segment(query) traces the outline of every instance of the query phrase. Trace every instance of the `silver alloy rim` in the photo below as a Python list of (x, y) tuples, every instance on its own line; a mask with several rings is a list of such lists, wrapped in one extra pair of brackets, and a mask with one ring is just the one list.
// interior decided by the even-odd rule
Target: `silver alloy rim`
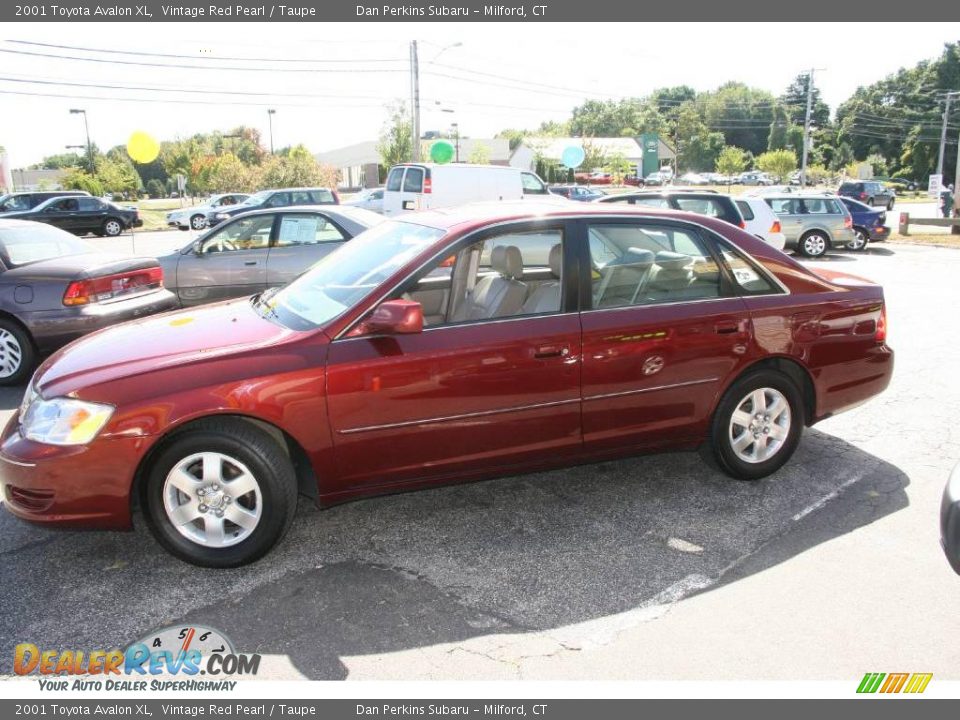
[(114, 221), (108, 221), (105, 228), (107, 234), (112, 236), (119, 235), (121, 231), (121, 228), (118, 222)]
[(0, 378), (7, 378), (12, 376), (20, 369), (22, 362), (22, 348), (16, 336), (12, 333), (5, 329), (0, 329)]
[(200, 215), (196, 215), (191, 218), (191, 225), (193, 229), (198, 230), (203, 229), (206, 225), (206, 219)]
[(826, 241), (821, 235), (810, 235), (804, 241), (804, 248), (808, 255), (817, 256), (825, 252), (826, 246)]
[(179, 462), (168, 473), (163, 489), (164, 508), (169, 521), (178, 532), (192, 542), (206, 547), (219, 548), (231, 546), (243, 541), (257, 528), (261, 517), (263, 503), (259, 485), (255, 477), (245, 465), (233, 457), (217, 452), (203, 452), (190, 455)]
[(854, 250), (859, 250), (866, 246), (867, 240), (865, 234), (861, 231), (855, 231), (855, 240), (848, 242), (848, 248)]
[(779, 452), (788, 438), (791, 426), (791, 412), (789, 403), (783, 393), (773, 388), (766, 387), (753, 390), (741, 400), (731, 417), (729, 425), (729, 439), (732, 449), (740, 460), (753, 464), (767, 461)]

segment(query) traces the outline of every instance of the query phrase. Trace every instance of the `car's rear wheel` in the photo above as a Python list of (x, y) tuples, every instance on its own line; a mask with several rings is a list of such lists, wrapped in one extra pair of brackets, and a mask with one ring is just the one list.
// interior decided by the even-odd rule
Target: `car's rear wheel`
[(207, 227), (207, 220), (205, 216), (199, 214), (195, 214), (190, 219), (190, 227), (194, 230), (201, 230)]
[(874, 197), (870, 197), (866, 202), (866, 204), (872, 207), (875, 203), (875, 199)]
[(895, 203), (895, 199), (891, 198), (888, 202), (886, 206), (887, 211), (888, 210), (893, 210)]
[(36, 352), (29, 334), (15, 322), (5, 319), (0, 319), (0, 386), (17, 385), (27, 380), (33, 369), (36, 359)]
[(160, 544), (177, 557), (195, 565), (224, 568), (250, 563), (265, 555), (284, 535), (292, 521), (297, 504), (297, 488), (293, 467), (282, 447), (266, 432), (246, 421), (234, 417), (201, 421), (174, 435), (152, 460), (146, 472), (142, 489), (142, 499), (148, 524)]
[(854, 231), (855, 239), (847, 243), (847, 249), (855, 251), (863, 251), (866, 247), (869, 241), (869, 234), (862, 228), (856, 227), (852, 230)]
[(817, 231), (813, 231), (808, 233), (801, 237), (798, 246), (801, 253), (805, 256), (811, 258), (817, 258), (824, 255), (829, 245), (827, 237), (821, 232)]
[(115, 218), (109, 218), (103, 222), (103, 234), (110, 237), (119, 236), (123, 230), (123, 224)]
[(732, 477), (745, 480), (756, 480), (775, 472), (791, 457), (799, 442), (804, 422), (804, 408), (801, 392), (789, 377), (774, 370), (759, 370), (750, 373), (734, 383), (721, 399), (714, 416), (711, 429), (711, 443), (714, 456), (722, 469)]

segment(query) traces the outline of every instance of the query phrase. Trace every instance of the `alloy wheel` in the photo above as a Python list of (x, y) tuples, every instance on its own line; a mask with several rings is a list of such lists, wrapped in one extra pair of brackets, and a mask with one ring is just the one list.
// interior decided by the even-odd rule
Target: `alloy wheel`
[(237, 544), (249, 537), (260, 523), (263, 507), (260, 485), (251, 471), (237, 459), (220, 452), (203, 452), (190, 455), (177, 462), (167, 475), (163, 488), (163, 503), (167, 519), (178, 532), (189, 540), (204, 547), (221, 548)]
[(0, 328), (0, 378), (7, 378), (13, 376), (20, 368), (23, 361), (23, 349), (17, 337), (6, 329)]
[(826, 239), (821, 235), (817, 234), (813, 234), (806, 237), (803, 241), (803, 245), (804, 253), (811, 257), (817, 257), (825, 253), (826, 249)]
[(775, 388), (766, 387), (753, 390), (740, 401), (731, 416), (729, 424), (729, 440), (731, 447), (738, 458), (747, 463), (756, 464), (770, 459), (780, 451), (789, 436), (792, 421), (790, 405), (784, 394)]
[(850, 241), (847, 245), (848, 249), (856, 251), (859, 251), (865, 248), (868, 242), (868, 238), (865, 232), (859, 228), (854, 231), (855, 239)]
[(116, 236), (122, 233), (122, 228), (119, 222), (115, 220), (108, 220), (104, 226), (104, 230), (108, 236)]
[(191, 218), (190, 223), (191, 227), (195, 230), (200, 230), (204, 229), (207, 225), (207, 221), (205, 217), (201, 215), (195, 215)]

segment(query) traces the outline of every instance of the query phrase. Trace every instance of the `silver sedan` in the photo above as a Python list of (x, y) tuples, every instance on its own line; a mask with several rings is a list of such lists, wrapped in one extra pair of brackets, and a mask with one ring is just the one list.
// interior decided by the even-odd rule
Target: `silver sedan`
[(255, 294), (271, 287), (284, 285), (322, 258), (355, 236), (384, 220), (381, 215), (359, 208), (326, 205), (322, 206), (301, 206), (252, 211), (235, 217), (210, 230), (181, 249), (158, 259), (164, 271), (164, 285), (178, 297), (181, 307), (186, 307)]

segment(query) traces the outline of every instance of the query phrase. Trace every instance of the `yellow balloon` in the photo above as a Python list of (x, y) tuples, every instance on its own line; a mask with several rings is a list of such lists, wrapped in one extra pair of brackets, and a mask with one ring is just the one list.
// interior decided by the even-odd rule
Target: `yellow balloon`
[(160, 149), (159, 144), (153, 137), (146, 133), (141, 131), (136, 131), (130, 137), (127, 144), (127, 148), (128, 154), (135, 162), (143, 164), (151, 162), (157, 158)]

